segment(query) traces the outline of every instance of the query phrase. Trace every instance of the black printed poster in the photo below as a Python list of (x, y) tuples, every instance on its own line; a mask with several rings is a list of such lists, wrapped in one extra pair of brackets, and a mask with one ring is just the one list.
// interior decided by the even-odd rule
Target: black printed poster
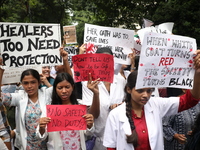
[(3, 59), (4, 66), (7, 68), (10, 67), (21, 67), (39, 65), (57, 65), (62, 64), (62, 59), (60, 56), (59, 49), (61, 41), (60, 38), (60, 25), (58, 24), (45, 24), (23, 23), (7, 23), (1, 22), (0, 25), (0, 47), (1, 55)]

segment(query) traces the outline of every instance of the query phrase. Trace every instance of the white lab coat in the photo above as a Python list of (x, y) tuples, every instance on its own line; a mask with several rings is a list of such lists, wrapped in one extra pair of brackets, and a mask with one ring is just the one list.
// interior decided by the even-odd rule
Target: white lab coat
[[(145, 116), (148, 132), (150, 146), (152, 150), (164, 150), (163, 137), (162, 121), (162, 117), (166, 115), (170, 115), (174, 114), (178, 112), (179, 101), (179, 97), (162, 98), (156, 97), (151, 97), (150, 99), (144, 107), (144, 110)], [(103, 144), (106, 147), (115, 148), (118, 150), (134, 150), (134, 148), (132, 144), (128, 144), (126, 140), (126, 135), (131, 135), (131, 130), (129, 122), (127, 117), (126, 116), (126, 105), (124, 102), (123, 104), (112, 110), (109, 115), (107, 119), (104, 135), (104, 139)]]
[[(15, 143), (14, 145), (20, 150), (26, 150), (27, 142), (27, 134), (25, 125), (25, 121), (24, 116), (25, 118), (25, 113), (28, 102), (28, 97), (27, 93), (23, 90), (20, 90), (19, 93), (11, 93), (11, 95), (12, 97), (10, 106), (16, 106), (17, 110), (16, 127), (15, 133), (16, 135)], [(40, 105), (41, 111), (46, 110), (46, 104), (49, 103), (50, 103), (51, 99), (52, 88), (47, 88), (49, 89), (43, 88), (42, 88), (38, 90), (38, 100)]]
[(0, 139), (0, 144), (1, 150), (8, 150), (7, 146), (6, 146), (1, 138)]
[[(124, 89), (126, 82), (127, 81), (123, 78), (118, 78), (118, 75), (114, 75), (114, 79), (112, 85), (111, 83), (110, 92), (109, 94), (103, 82), (100, 82), (98, 85), (99, 90), (100, 108), (100, 114), (98, 118), (94, 120), (95, 130), (94, 134), (95, 134), (97, 138), (96, 138), (94, 150), (104, 150), (105, 148), (103, 145), (103, 138), (106, 121), (108, 115), (110, 111), (109, 108), (111, 104), (117, 103), (121, 103), (124, 97), (125, 93), (124, 94)], [(93, 93), (87, 88), (87, 81), (83, 81), (85, 82), (82, 82), (82, 90), (83, 94), (82, 101), (83, 104), (89, 106), (92, 104), (93, 97)]]

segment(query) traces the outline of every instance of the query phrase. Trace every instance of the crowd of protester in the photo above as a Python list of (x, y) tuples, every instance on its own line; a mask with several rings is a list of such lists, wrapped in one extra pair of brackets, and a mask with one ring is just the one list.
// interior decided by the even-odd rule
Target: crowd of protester
[[(15, 83), (1, 86), (1, 95), (0, 108), (1, 112), (0, 119), (0, 145), (2, 150), (47, 150), (92, 150), (87, 147), (87, 140), (93, 137), (95, 137), (93, 150), (169, 150), (179, 150), (183, 149), (192, 150), (198, 149), (200, 141), (199, 127), (200, 109), (199, 103), (200, 97), (200, 50), (196, 50), (196, 56), (194, 59), (195, 72), (193, 86), (192, 90), (185, 90), (179, 95), (170, 95), (166, 93), (164, 97), (161, 92), (168, 89), (149, 88), (135, 89), (136, 81), (138, 77), (137, 72), (139, 58), (135, 54), (133, 49), (129, 56), (131, 60), (131, 65), (123, 65), (117, 64), (114, 69), (120, 70), (113, 75), (113, 83), (102, 81), (98, 79), (92, 80), (90, 73), (88, 81), (83, 81), (75, 84), (73, 77), (73, 66), (70, 66), (68, 60), (68, 53), (62, 48), (60, 48), (60, 53), (63, 59), (63, 65), (55, 66), (53, 68), (49, 66), (43, 66), (41, 75), (34, 69), (27, 69), (21, 73), (20, 83)], [(47, 125), (52, 119), (46, 116), (46, 105), (78, 105), (82, 104), (87, 106), (87, 113), (83, 116), (87, 125), (87, 130), (74, 130), (50, 132), (47, 131)], [(113, 55), (112, 50), (106, 47), (97, 48), (96, 54), (101, 53)], [(79, 47), (79, 54), (84, 54), (86, 50), (85, 43)], [(0, 68), (0, 81), (3, 80), (4, 69)], [(2, 65), (2, 58), (0, 58), (0, 65)], [(186, 117), (192, 119), (187, 121)], [(175, 128), (174, 124), (178, 125)]]

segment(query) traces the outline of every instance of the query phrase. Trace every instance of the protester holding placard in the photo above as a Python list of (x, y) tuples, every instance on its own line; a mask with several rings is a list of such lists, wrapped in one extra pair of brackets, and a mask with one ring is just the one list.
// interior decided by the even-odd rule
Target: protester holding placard
[[(17, 110), (16, 121), (16, 128), (15, 135), (16, 133), (15, 146), (20, 150), (27, 150), (38, 149), (42, 150), (44, 149), (46, 150), (46, 142), (41, 140), (36, 139), (36, 128), (39, 122), (39, 119), (42, 113), (46, 108), (46, 103), (50, 103), (51, 99), (52, 89), (50, 88), (43, 88), (39, 89), (40, 83), (40, 77), (39, 72), (33, 69), (28, 69), (24, 71), (23, 71), (20, 79), (24, 90), (22, 90), (17, 93), (2, 93), (1, 95), (3, 104), (7, 106), (16, 106)], [(67, 52), (65, 52), (61, 47), (60, 52), (60, 53), (63, 59), (63, 63), (65, 67), (65, 68), (69, 68), (68, 57)], [(4, 69), (0, 68), (0, 82), (2, 81), (2, 77), (3, 75)], [(0, 65), (2, 65), (2, 58), (0, 58)], [(71, 73), (71, 70), (68, 71)]]
[[(65, 130), (59, 129), (62, 131), (48, 132), (48, 134), (46, 129), (47, 124), (51, 122), (51, 118), (49, 117), (42, 117), (40, 120), (40, 124), (38, 129), (39, 131), (38, 136), (45, 139), (48, 135), (48, 142), (47, 144), (48, 150), (69, 150), (74, 148), (78, 150), (80, 149), (85, 150), (86, 150), (84, 133), (86, 135), (92, 135), (92, 133), (94, 129), (93, 125), (94, 121), (93, 115), (91, 114), (84, 114), (82, 117), (86, 120), (87, 126), (87, 130)], [(53, 87), (52, 101), (51, 104), (54, 105), (78, 105), (78, 102), (76, 98), (76, 93), (75, 84), (73, 79), (72, 76), (67, 73), (59, 73), (55, 79), (55, 81)], [(99, 83), (98, 80), (92, 82), (90, 77), (90, 81), (88, 83), (88, 87), (93, 91), (94, 95), (98, 97), (98, 91), (97, 84)], [(46, 113), (42, 115), (46, 116)]]
[[(82, 84), (83, 97), (82, 99), (84, 104), (91, 108), (89, 110), (94, 116), (95, 120), (95, 132), (96, 140), (94, 149), (97, 150), (103, 150), (107, 149), (103, 146), (103, 138), (106, 121), (108, 115), (110, 111), (110, 106), (113, 104), (120, 103), (123, 101), (124, 95), (124, 91), (123, 89), (125, 85), (125, 78), (120, 77), (119, 81), (118, 74), (114, 75), (114, 67), (112, 71), (113, 73), (108, 76), (113, 79), (113, 83), (102, 81), (98, 84), (99, 92), (99, 102), (95, 99), (91, 99), (93, 98), (93, 94), (87, 87), (87, 81), (83, 81)], [(106, 47), (102, 47), (97, 49), (96, 54), (100, 53), (102, 55), (113, 55), (113, 54), (110, 48)], [(114, 65), (114, 62), (109, 61), (105, 64), (107, 65), (111, 63)], [(101, 62), (100, 66), (104, 66), (102, 65), (106, 62)], [(92, 105), (95, 101), (96, 105)], [(89, 106), (94, 106), (92, 108)], [(106, 69), (103, 70), (106, 71)]]
[(141, 150), (164, 150), (163, 137), (162, 118), (167, 115), (172, 115), (184, 110), (188, 109), (196, 105), (200, 100), (200, 92), (199, 88), (200, 80), (200, 61), (199, 63), (200, 55), (200, 50), (196, 50), (196, 56), (194, 59), (195, 72), (193, 86), (192, 90), (187, 90), (183, 96), (179, 97), (162, 98), (150, 97), (154, 89), (152, 88), (143, 88), (135, 89), (136, 82), (137, 78), (137, 71), (132, 72), (129, 76), (127, 80), (127, 84), (125, 88), (126, 94), (125, 102), (110, 112), (107, 120), (104, 134), (104, 138), (103, 145), (110, 150), (119, 149), (134, 150), (132, 149)]

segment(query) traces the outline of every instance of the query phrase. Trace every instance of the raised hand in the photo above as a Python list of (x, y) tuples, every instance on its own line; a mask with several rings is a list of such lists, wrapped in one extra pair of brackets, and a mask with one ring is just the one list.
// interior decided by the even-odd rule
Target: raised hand
[(92, 81), (92, 77), (90, 72), (88, 78), (89, 76), (89, 79), (87, 85), (88, 89), (89, 89), (94, 93), (98, 94), (99, 92), (98, 86), (99, 82), (100, 79), (96, 79), (95, 81)]
[(60, 54), (62, 57), (64, 61), (66, 61), (64, 60), (68, 61), (68, 52), (65, 51), (63, 47), (60, 47), (59, 51), (60, 49)]

